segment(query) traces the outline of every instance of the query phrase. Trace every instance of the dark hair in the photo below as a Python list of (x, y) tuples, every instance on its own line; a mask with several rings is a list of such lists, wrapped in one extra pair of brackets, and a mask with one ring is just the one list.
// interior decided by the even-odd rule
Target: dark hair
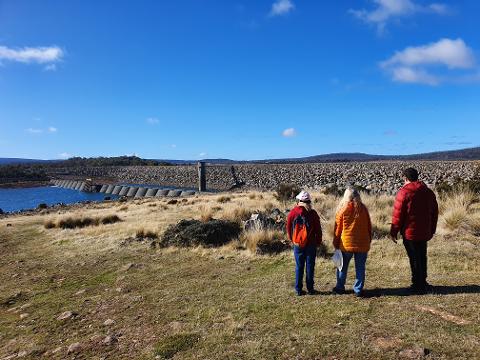
[(413, 168), (408, 168), (403, 171), (404, 178), (405, 177), (410, 181), (417, 181), (419, 175), (417, 170)]

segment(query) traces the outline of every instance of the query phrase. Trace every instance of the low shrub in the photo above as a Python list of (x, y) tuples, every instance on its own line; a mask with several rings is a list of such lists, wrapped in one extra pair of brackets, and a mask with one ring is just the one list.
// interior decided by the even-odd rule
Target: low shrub
[(94, 226), (111, 224), (122, 221), (117, 215), (108, 215), (103, 217), (72, 217), (70, 216), (59, 220), (55, 222), (51, 220), (49, 220), (44, 223), (44, 227), (47, 229), (57, 228), (64, 229), (71, 229), (82, 228), (90, 226)]
[(137, 230), (135, 237), (136, 239), (140, 241), (145, 240), (153, 240), (158, 239), (158, 235), (156, 232), (149, 230), (139, 229), (141, 230)]
[(295, 199), (296, 195), (298, 195), (299, 194), (301, 190), (297, 185), (293, 184), (280, 184), (276, 189), (274, 195), (275, 199), (280, 202), (285, 203), (286, 203)]
[(218, 198), (217, 197), (217, 202), (222, 203), (230, 202), (231, 200), (231, 198), (227, 196), (222, 196)]
[(38, 204), (37, 208), (38, 210), (47, 209), (48, 207), (49, 206), (45, 203), (42, 203)]
[(181, 220), (179, 223), (169, 226), (162, 237), (160, 246), (182, 246), (180, 247), (195, 246), (216, 247), (221, 246), (238, 237), (242, 230), (239, 224), (236, 222), (224, 220), (212, 220), (205, 222), (197, 220)]
[(227, 210), (224, 214), (224, 218), (231, 221), (241, 224), (245, 221), (249, 219), (252, 213), (256, 212), (251, 210), (253, 209), (246, 208), (239, 204), (239, 206)]
[(121, 220), (117, 215), (113, 214), (114, 215), (108, 215), (100, 219), (100, 223), (103, 225), (112, 224), (122, 221)]
[(56, 227), (56, 225), (54, 221), (52, 220), (48, 220), (44, 222), (44, 227), (47, 229), (51, 229)]
[(256, 230), (247, 231), (242, 234), (241, 238), (241, 242), (250, 252), (263, 255), (264, 254), (274, 254), (282, 252), (290, 248), (290, 243), (286, 239), (286, 235), (282, 231), (267, 229), (254, 229)]

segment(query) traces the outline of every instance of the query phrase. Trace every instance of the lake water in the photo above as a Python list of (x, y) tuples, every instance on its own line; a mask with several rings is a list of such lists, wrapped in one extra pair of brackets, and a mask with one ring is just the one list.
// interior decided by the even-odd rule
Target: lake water
[(102, 201), (107, 195), (113, 199), (117, 197), (114, 195), (108, 195), (101, 193), (90, 193), (82, 192), (70, 189), (66, 189), (57, 187), (36, 187), (34, 188), (6, 189), (0, 189), (0, 208), (5, 212), (9, 212), (36, 208), (40, 203), (44, 203), (48, 205), (54, 205), (59, 203), (70, 204), (88, 201)]

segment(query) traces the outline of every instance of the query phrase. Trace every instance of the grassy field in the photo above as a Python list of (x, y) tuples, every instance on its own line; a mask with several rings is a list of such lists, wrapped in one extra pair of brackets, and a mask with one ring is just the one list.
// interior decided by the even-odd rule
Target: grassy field
[[(458, 192), (442, 200), (438, 234), (429, 244), (429, 281), (438, 288), (435, 294), (408, 296), (404, 288), (410, 285), (410, 272), (404, 248), (400, 243), (396, 245), (386, 238), (393, 198), (366, 196), (365, 201), (371, 212), (377, 238), (374, 242), (367, 263), (367, 298), (357, 299), (351, 294), (333, 296), (330, 292), (336, 279), (333, 265), (329, 259), (318, 258), (315, 279), (320, 295), (296, 297), (293, 290), (294, 261), (291, 252), (268, 256), (255, 254), (255, 246), (246, 235), (220, 248), (153, 248), (150, 241), (133, 240), (138, 232), (161, 235), (168, 225), (186, 218), (206, 220), (213, 218), (240, 220), (255, 210), (289, 207), (293, 204), (279, 204), (270, 193), (247, 192), (197, 197), (169, 205), (166, 199), (139, 200), (85, 205), (84, 207), (0, 219), (0, 359), (26, 358), (67, 359), (150, 359), (160, 358), (197, 359), (381, 359), (401, 358), (468, 359), (480, 358), (480, 208), (477, 197), (468, 192)], [(337, 198), (315, 193), (314, 206), (321, 215), (325, 241), (331, 250), (333, 219)], [(117, 215), (121, 222), (70, 229), (45, 226), (66, 218), (90, 217), (99, 219), (109, 215)], [(351, 287), (353, 271), (352, 267), (347, 285)], [(262, 233), (250, 238), (260, 239)]]

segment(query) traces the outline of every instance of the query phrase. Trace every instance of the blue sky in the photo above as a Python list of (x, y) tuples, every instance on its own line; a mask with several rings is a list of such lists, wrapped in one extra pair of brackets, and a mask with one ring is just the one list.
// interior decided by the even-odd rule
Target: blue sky
[(134, 154), (147, 158), (193, 159), (208, 158), (256, 159), (305, 156), (335, 152), (362, 152), (380, 154), (404, 154), (480, 146), (480, 48), (479, 1), (362, 0), (350, 1), (252, 0), (69, 1), (0, 0), (0, 157), (57, 158), (73, 156), (111, 156)]

